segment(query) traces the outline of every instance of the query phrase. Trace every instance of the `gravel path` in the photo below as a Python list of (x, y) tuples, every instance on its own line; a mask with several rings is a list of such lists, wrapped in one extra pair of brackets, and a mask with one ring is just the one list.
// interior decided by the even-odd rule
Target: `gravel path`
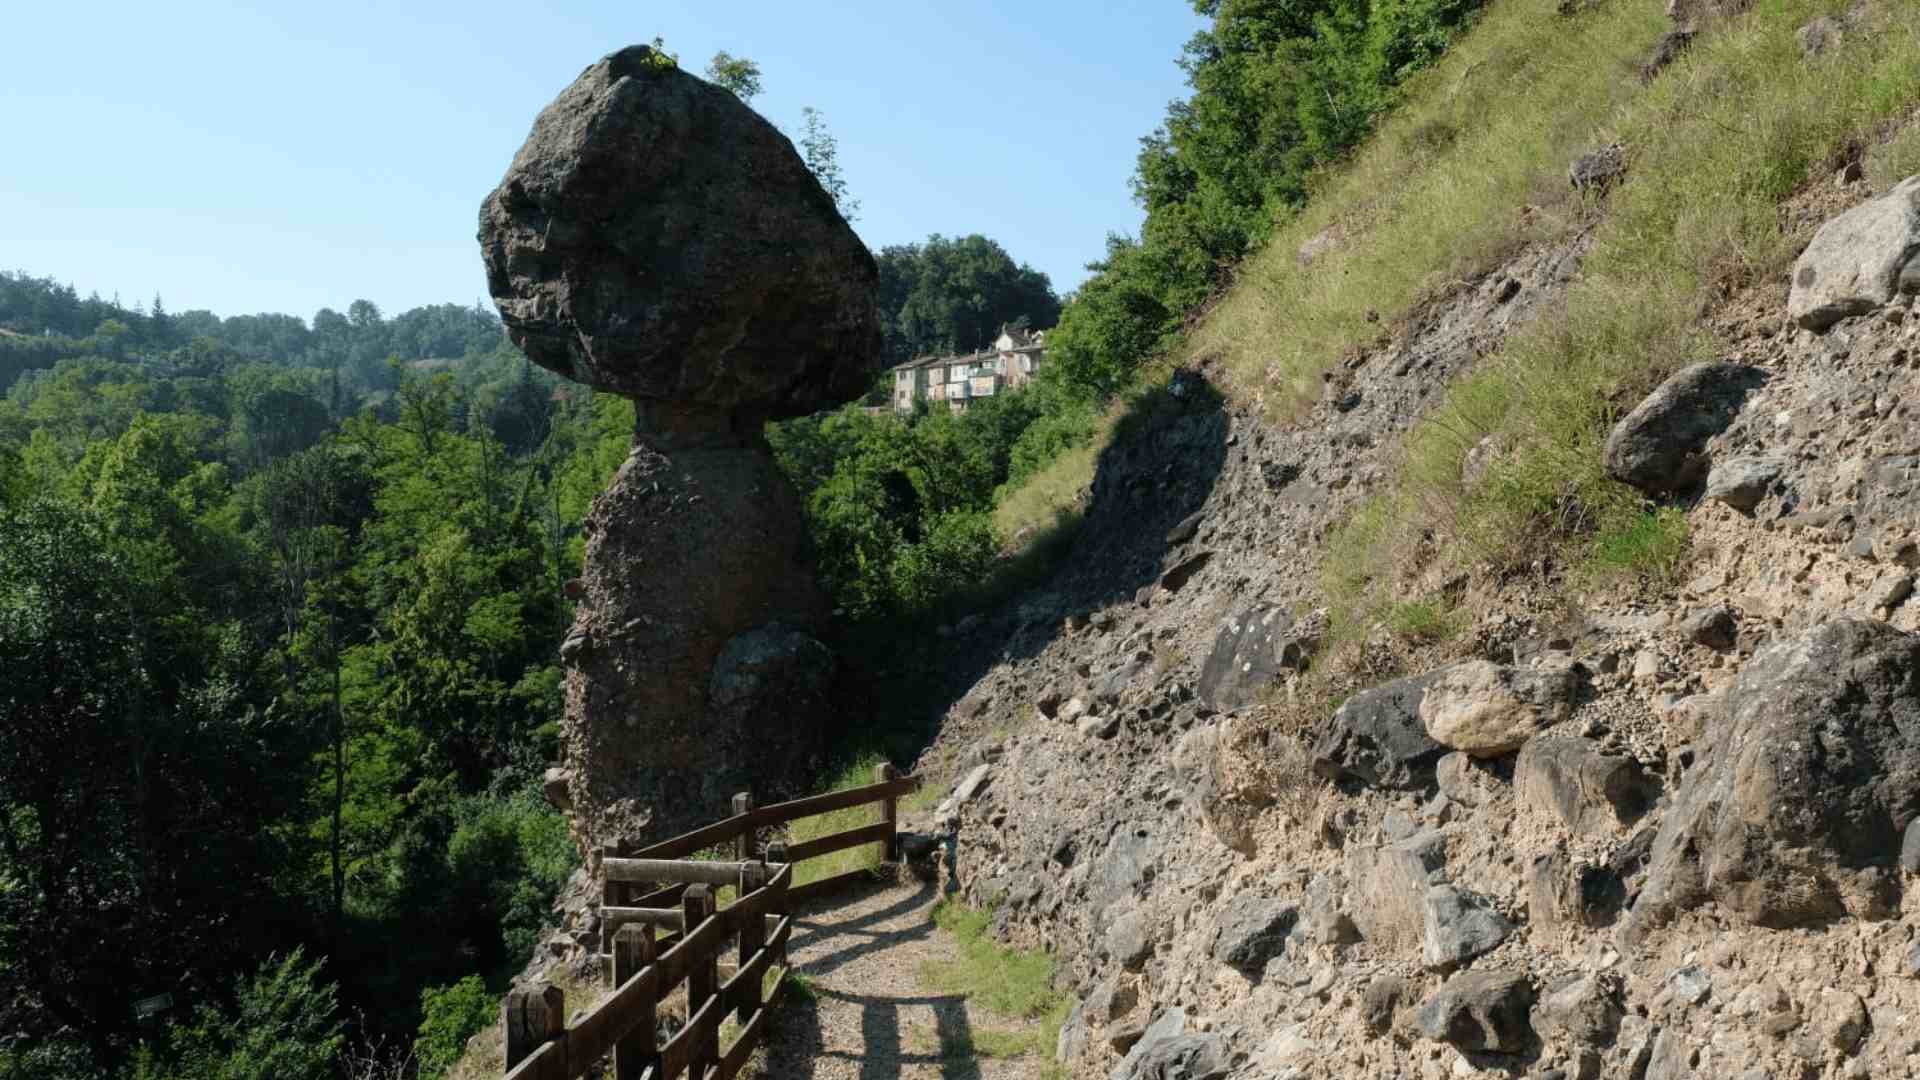
[(832, 898), (797, 918), (788, 954), (814, 987), (811, 1001), (790, 987), (782, 997), (762, 1071), (764, 1077), (863, 1080), (918, 1078), (948, 1080), (1011, 1080), (1038, 1076), (1042, 1064), (1037, 1053), (1011, 1059), (977, 1057), (972, 1046), (976, 1032), (1028, 1031), (1033, 1023), (998, 1017), (958, 996), (928, 989), (919, 976), (924, 962), (951, 960), (959, 954), (953, 937), (935, 926), (931, 913), (941, 894), (935, 884), (908, 879), (899, 885)]

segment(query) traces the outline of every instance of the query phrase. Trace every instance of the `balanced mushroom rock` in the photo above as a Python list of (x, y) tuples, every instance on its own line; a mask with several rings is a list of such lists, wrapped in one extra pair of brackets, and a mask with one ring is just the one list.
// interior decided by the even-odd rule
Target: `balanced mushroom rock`
[(784, 135), (728, 92), (678, 70), (643, 45), (614, 53), (590, 67), (541, 113), (506, 175), (480, 208), (480, 236), (492, 294), (513, 339), (534, 362), (578, 382), (636, 400), (642, 429), (656, 446), (758, 440), (761, 422), (816, 412), (851, 400), (867, 390), (880, 350), (876, 263)]
[(566, 668), (565, 750), (576, 835), (591, 853), (608, 841), (656, 837), (714, 817), (738, 789), (774, 796), (806, 769), (821, 746), (840, 664), (817, 637), (830, 610), (809, 566), (801, 502), (765, 445), (763, 423), (835, 406), (865, 392), (880, 348), (876, 264), (785, 137), (731, 94), (686, 74), (647, 47), (630, 47), (593, 64), (540, 114), (503, 180), (481, 206), (479, 238), (494, 298), (511, 337), (533, 361), (578, 382), (634, 400), (637, 426), (632, 452), (587, 516), (585, 564), (575, 624), (560, 651)]

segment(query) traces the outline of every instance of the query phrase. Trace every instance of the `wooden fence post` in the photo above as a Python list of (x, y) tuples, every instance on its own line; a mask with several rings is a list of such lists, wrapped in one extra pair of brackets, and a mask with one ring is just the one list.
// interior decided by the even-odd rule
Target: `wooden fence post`
[[(900, 847), (897, 826), (897, 797), (889, 795), (881, 801), (881, 821), (888, 826), (888, 837), (885, 843), (884, 860), (888, 862), (898, 862), (900, 858)], [(884, 783), (897, 779), (898, 773), (893, 764), (883, 762), (875, 768), (875, 783)]]
[(566, 1018), (563, 991), (547, 982), (531, 988), (511, 991), (503, 1005), (504, 1049), (505, 1069), (509, 1072), (544, 1044), (561, 1037), (565, 1029)]
[[(753, 844), (755, 837), (752, 827), (746, 827), (736, 840), (736, 861), (746, 862), (754, 858)], [(734, 795), (732, 801), (732, 810), (735, 817), (752, 812), (754, 801), (750, 792), (741, 792)]]
[[(744, 971), (764, 947), (766, 940), (766, 921), (763, 915), (741, 920), (738, 932), (738, 970)], [(737, 1021), (744, 1026), (758, 1010), (762, 1001), (764, 976), (748, 980), (736, 990), (735, 1008)], [(739, 895), (742, 900), (768, 884), (768, 873), (766, 863), (746, 863), (742, 865)]]
[[(768, 845), (765, 864), (769, 874), (776, 874), (781, 866), (788, 866), (787, 845), (784, 841), (774, 841)], [(783, 889), (780, 900), (775, 906), (779, 915), (790, 915), (791, 904), (787, 897), (788, 889)], [(789, 966), (784, 944), (774, 959), (782, 967)], [(794, 875), (790, 873), (788, 877), (789, 889)]]
[[(616, 1044), (614, 1055), (614, 1080), (639, 1080), (648, 1068), (657, 1062), (657, 989), (634, 1003), (635, 1027)], [(652, 927), (644, 924), (630, 924), (621, 928), (613, 939), (613, 968), (615, 988), (620, 987), (635, 975), (656, 961), (656, 951)]]
[[(687, 979), (688, 997), (688, 1018), (690, 1024), (716, 992), (718, 949), (704, 956), (692, 958)], [(714, 916), (715, 906), (712, 891), (708, 885), (696, 884), (689, 887), (684, 894), (683, 907), (685, 922), (682, 940), (690, 940), (703, 922)], [(707, 1033), (697, 1036), (693, 1045), (690, 1077), (704, 1077), (706, 1068), (717, 1063), (719, 1058), (717, 1016), (716, 1021)]]
[[(624, 884), (609, 879), (606, 874), (607, 859), (620, 857), (619, 843), (610, 841), (601, 845), (600, 871), (603, 881), (601, 902), (603, 908), (625, 906), (627, 891)], [(601, 953), (610, 954), (613, 950), (613, 930), (607, 927), (603, 921), (602, 928)]]

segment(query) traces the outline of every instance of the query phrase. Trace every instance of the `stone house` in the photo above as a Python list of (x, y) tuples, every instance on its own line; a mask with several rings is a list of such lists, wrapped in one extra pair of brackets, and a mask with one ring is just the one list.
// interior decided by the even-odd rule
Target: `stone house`
[(891, 369), (894, 376), (892, 407), (897, 412), (910, 412), (919, 400), (946, 402), (951, 412), (963, 412), (971, 401), (1025, 385), (1039, 370), (1045, 358), (1045, 333), (1005, 329), (990, 347), (966, 355), (926, 357), (908, 361)]

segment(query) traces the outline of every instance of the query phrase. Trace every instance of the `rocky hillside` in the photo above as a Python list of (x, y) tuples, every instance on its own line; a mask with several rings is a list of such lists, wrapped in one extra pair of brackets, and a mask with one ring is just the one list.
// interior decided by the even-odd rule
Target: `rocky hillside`
[[(954, 833), (957, 880), (1009, 940), (1054, 951), (1081, 1002), (1059, 1036), (1059, 1058), (1074, 1074), (1127, 1080), (1228, 1077), (1883, 1077), (1920, 1075), (1920, 703), (1920, 319), (1920, 178), (1875, 189), (1854, 166), (1809, 175), (1779, 209), (1779, 228), (1803, 251), (1789, 272), (1759, 274), (1698, 313), (1714, 357), (1679, 371), (1643, 400), (1624, 400), (1599, 455), (1608, 474), (1685, 523), (1684, 544), (1657, 574), (1607, 577), (1554, 558), (1451, 569), (1409, 556), (1405, 580), (1441, 603), (1357, 628), (1340, 625), (1322, 582), (1343, 522), (1404, 466), (1403, 437), (1473, 365), (1531, 322), (1554, 317), (1583, 276), (1589, 229), (1521, 248), (1497, 269), (1441, 289), (1330, 370), (1316, 404), (1278, 425), (1203, 360), (1181, 368), (1102, 458), (1078, 546), (1047, 591), (964, 626), (946, 643), (956, 702), (920, 768), (955, 783), (927, 826)], [(1801, 32), (1809, 57), (1848, 26), (1835, 18)]]

